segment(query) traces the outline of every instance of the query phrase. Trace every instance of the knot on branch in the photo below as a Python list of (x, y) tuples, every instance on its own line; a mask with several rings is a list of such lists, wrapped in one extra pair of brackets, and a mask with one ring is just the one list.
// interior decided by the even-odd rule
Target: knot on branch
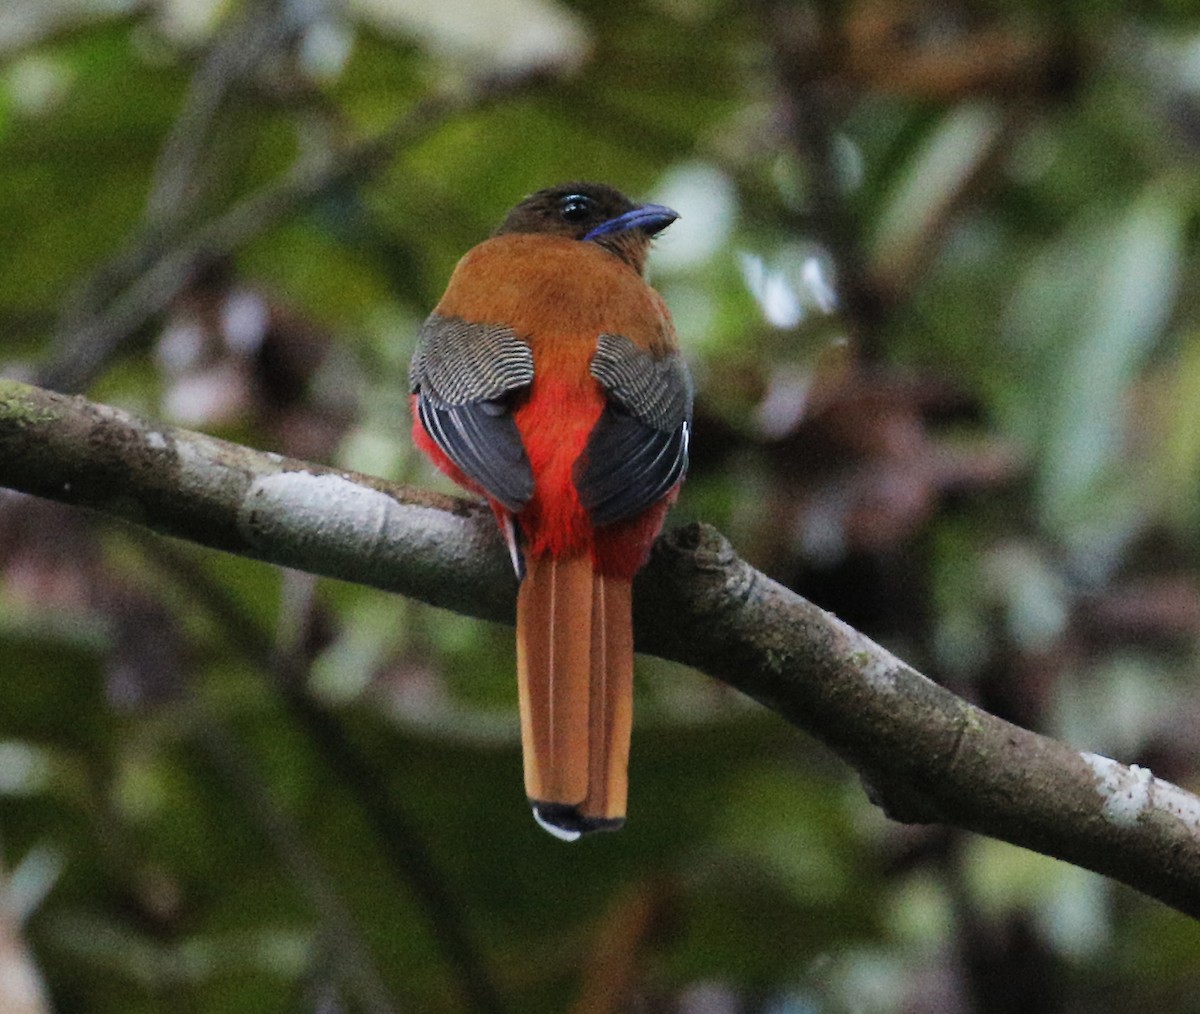
[(656, 542), (655, 553), (664, 557), (672, 566), (679, 567), (681, 563), (691, 568), (707, 571), (723, 571), (738, 561), (738, 556), (726, 538), (712, 526), (701, 522), (692, 522), (668, 532)]
[(657, 592), (677, 604), (676, 613), (681, 607), (696, 616), (712, 617), (741, 607), (750, 597), (756, 585), (757, 572), (740, 558), (726, 538), (710, 525), (694, 521), (668, 532), (656, 542), (650, 565), (639, 583), (648, 588), (653, 583)]
[(928, 794), (919, 790), (911, 783), (886, 772), (880, 771), (869, 772), (860, 770), (859, 778), (867, 798), (891, 820), (906, 824), (924, 824), (941, 823), (946, 817)]

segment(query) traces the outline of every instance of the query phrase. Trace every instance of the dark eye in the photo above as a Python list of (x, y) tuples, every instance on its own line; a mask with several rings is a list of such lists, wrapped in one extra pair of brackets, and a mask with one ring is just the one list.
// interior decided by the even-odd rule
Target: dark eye
[(581, 194), (572, 194), (562, 198), (560, 205), (560, 213), (563, 219), (572, 223), (579, 223), (585, 221), (592, 212), (592, 201), (588, 196)]

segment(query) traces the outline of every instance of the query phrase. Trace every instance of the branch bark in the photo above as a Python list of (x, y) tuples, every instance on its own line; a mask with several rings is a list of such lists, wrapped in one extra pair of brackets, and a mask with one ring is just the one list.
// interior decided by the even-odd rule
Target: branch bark
[[(1200, 917), (1200, 799), (1140, 768), (1081, 751), (998, 719), (935, 684), (850, 627), (742, 562), (719, 532), (696, 524), (664, 537), (637, 582), (635, 627), (638, 649), (688, 664), (737, 688), (818, 738), (861, 773), (873, 800), (896, 820), (952, 824), (1054, 856), (1121, 881), (1193, 917)], [(483, 505), (250, 449), (190, 432), (147, 422), (114, 408), (0, 379), (0, 486), (92, 509), (175, 537), (260, 560), (372, 586), (483, 619), (511, 623), (516, 586), (503, 548)]]

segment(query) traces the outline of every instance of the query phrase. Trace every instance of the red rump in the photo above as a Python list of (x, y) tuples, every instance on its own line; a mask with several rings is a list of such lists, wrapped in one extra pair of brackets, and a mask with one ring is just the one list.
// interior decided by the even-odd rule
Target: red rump
[[(530, 557), (561, 557), (590, 555), (599, 574), (629, 580), (643, 566), (677, 493), (677, 488), (638, 516), (606, 526), (594, 527), (579, 499), (573, 476), (574, 465), (585, 452), (588, 437), (604, 409), (604, 396), (598, 384), (590, 377), (581, 385), (552, 377), (536, 376), (528, 396), (513, 412), (535, 479), (534, 495), (516, 519), (522, 535), (522, 551)], [(413, 442), (454, 482), (487, 498), (502, 527), (509, 512), (459, 469), (425, 431), (420, 423), (413, 395)]]

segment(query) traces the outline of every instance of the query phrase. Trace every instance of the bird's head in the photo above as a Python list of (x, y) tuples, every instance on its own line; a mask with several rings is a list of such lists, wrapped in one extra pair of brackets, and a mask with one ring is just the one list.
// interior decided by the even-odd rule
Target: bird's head
[(656, 204), (636, 204), (613, 187), (597, 183), (573, 182), (542, 190), (524, 199), (509, 213), (495, 234), (540, 233), (566, 236), (584, 242), (595, 242), (622, 258), (640, 274), (643, 270), (651, 239), (679, 216), (672, 209)]

